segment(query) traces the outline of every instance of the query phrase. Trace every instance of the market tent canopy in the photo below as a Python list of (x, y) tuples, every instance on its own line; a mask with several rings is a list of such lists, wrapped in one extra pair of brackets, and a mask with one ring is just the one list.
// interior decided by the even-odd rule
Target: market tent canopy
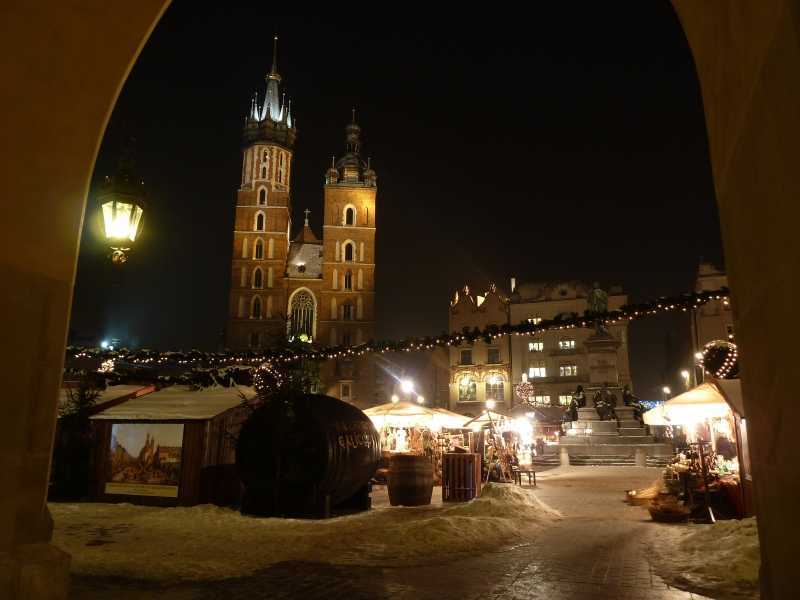
[(423, 405), (406, 402), (399, 402), (395, 403), (388, 403), (367, 409), (363, 412), (369, 417), (378, 430), (386, 426), (399, 427), (424, 427), (436, 429), (443, 428), (459, 428), (463, 426), (466, 417), (443, 409), (428, 408)]
[(731, 409), (720, 391), (714, 383), (706, 382), (644, 413), (643, 417), (646, 424), (651, 425), (683, 425), (696, 423), (708, 418), (725, 417), (731, 413)]
[(741, 387), (741, 379), (730, 379), (728, 380), (714, 380), (724, 398), (735, 412), (742, 417), (746, 417), (744, 410)]
[(256, 396), (252, 387), (216, 387), (199, 390), (186, 386), (174, 385), (146, 395), (134, 398), (106, 409), (90, 418), (100, 420), (111, 420), (128, 421), (137, 420), (152, 421), (175, 420), (204, 420), (209, 419), (239, 405), (246, 400), (251, 400)]
[(497, 424), (503, 422), (507, 419), (506, 415), (490, 410), (485, 410), (479, 415), (471, 419), (464, 424), (465, 427), (471, 427), (473, 428), (480, 427), (491, 424)]

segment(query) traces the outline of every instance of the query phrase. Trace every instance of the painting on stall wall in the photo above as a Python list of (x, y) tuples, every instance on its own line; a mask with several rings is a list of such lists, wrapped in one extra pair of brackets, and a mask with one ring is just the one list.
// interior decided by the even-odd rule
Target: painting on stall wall
[(127, 423), (118, 423), (112, 425), (111, 440), (109, 451), (110, 476), (105, 485), (105, 493), (112, 494), (177, 498), (178, 494), (182, 454), (183, 424)]

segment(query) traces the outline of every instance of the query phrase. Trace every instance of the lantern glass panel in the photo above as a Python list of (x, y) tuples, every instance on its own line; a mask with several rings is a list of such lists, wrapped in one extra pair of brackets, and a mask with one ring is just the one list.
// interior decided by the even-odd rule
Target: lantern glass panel
[(136, 238), (143, 213), (142, 208), (136, 204), (114, 200), (103, 203), (102, 208), (106, 237), (112, 239), (127, 239), (133, 242)]

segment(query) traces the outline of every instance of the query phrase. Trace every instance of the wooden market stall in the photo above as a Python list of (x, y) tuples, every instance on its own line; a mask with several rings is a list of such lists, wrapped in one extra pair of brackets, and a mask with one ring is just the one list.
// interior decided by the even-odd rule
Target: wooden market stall
[[(673, 495), (682, 496), (691, 503), (701, 502), (708, 508), (710, 500), (709, 491), (725, 491), (735, 506), (736, 516), (744, 517), (753, 515), (752, 484), (746, 428), (739, 380), (709, 380), (644, 413), (644, 420), (647, 425), (671, 426), (681, 433), (682, 437), (675, 440), (678, 451), (672, 464), (665, 469), (665, 481), (670, 478), (681, 481), (679, 485), (672, 485)], [(713, 511), (708, 512), (713, 520)]]
[(241, 488), (235, 465), (235, 447), (238, 430), (251, 411), (246, 403), (256, 396), (251, 388), (212, 388), (197, 390), (184, 386), (173, 386), (108, 407), (91, 417), (96, 441), (94, 479), (90, 483), (90, 498), (100, 501), (122, 501), (143, 504), (170, 505), (192, 505), (202, 503), (228, 505), (238, 503)]

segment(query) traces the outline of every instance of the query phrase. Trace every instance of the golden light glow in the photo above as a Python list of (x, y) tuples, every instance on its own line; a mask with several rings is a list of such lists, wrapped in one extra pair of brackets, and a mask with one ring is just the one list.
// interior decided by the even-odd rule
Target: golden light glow
[(143, 213), (142, 208), (134, 203), (117, 200), (111, 200), (102, 204), (102, 209), (106, 238), (113, 240), (127, 240), (131, 242), (135, 241)]

